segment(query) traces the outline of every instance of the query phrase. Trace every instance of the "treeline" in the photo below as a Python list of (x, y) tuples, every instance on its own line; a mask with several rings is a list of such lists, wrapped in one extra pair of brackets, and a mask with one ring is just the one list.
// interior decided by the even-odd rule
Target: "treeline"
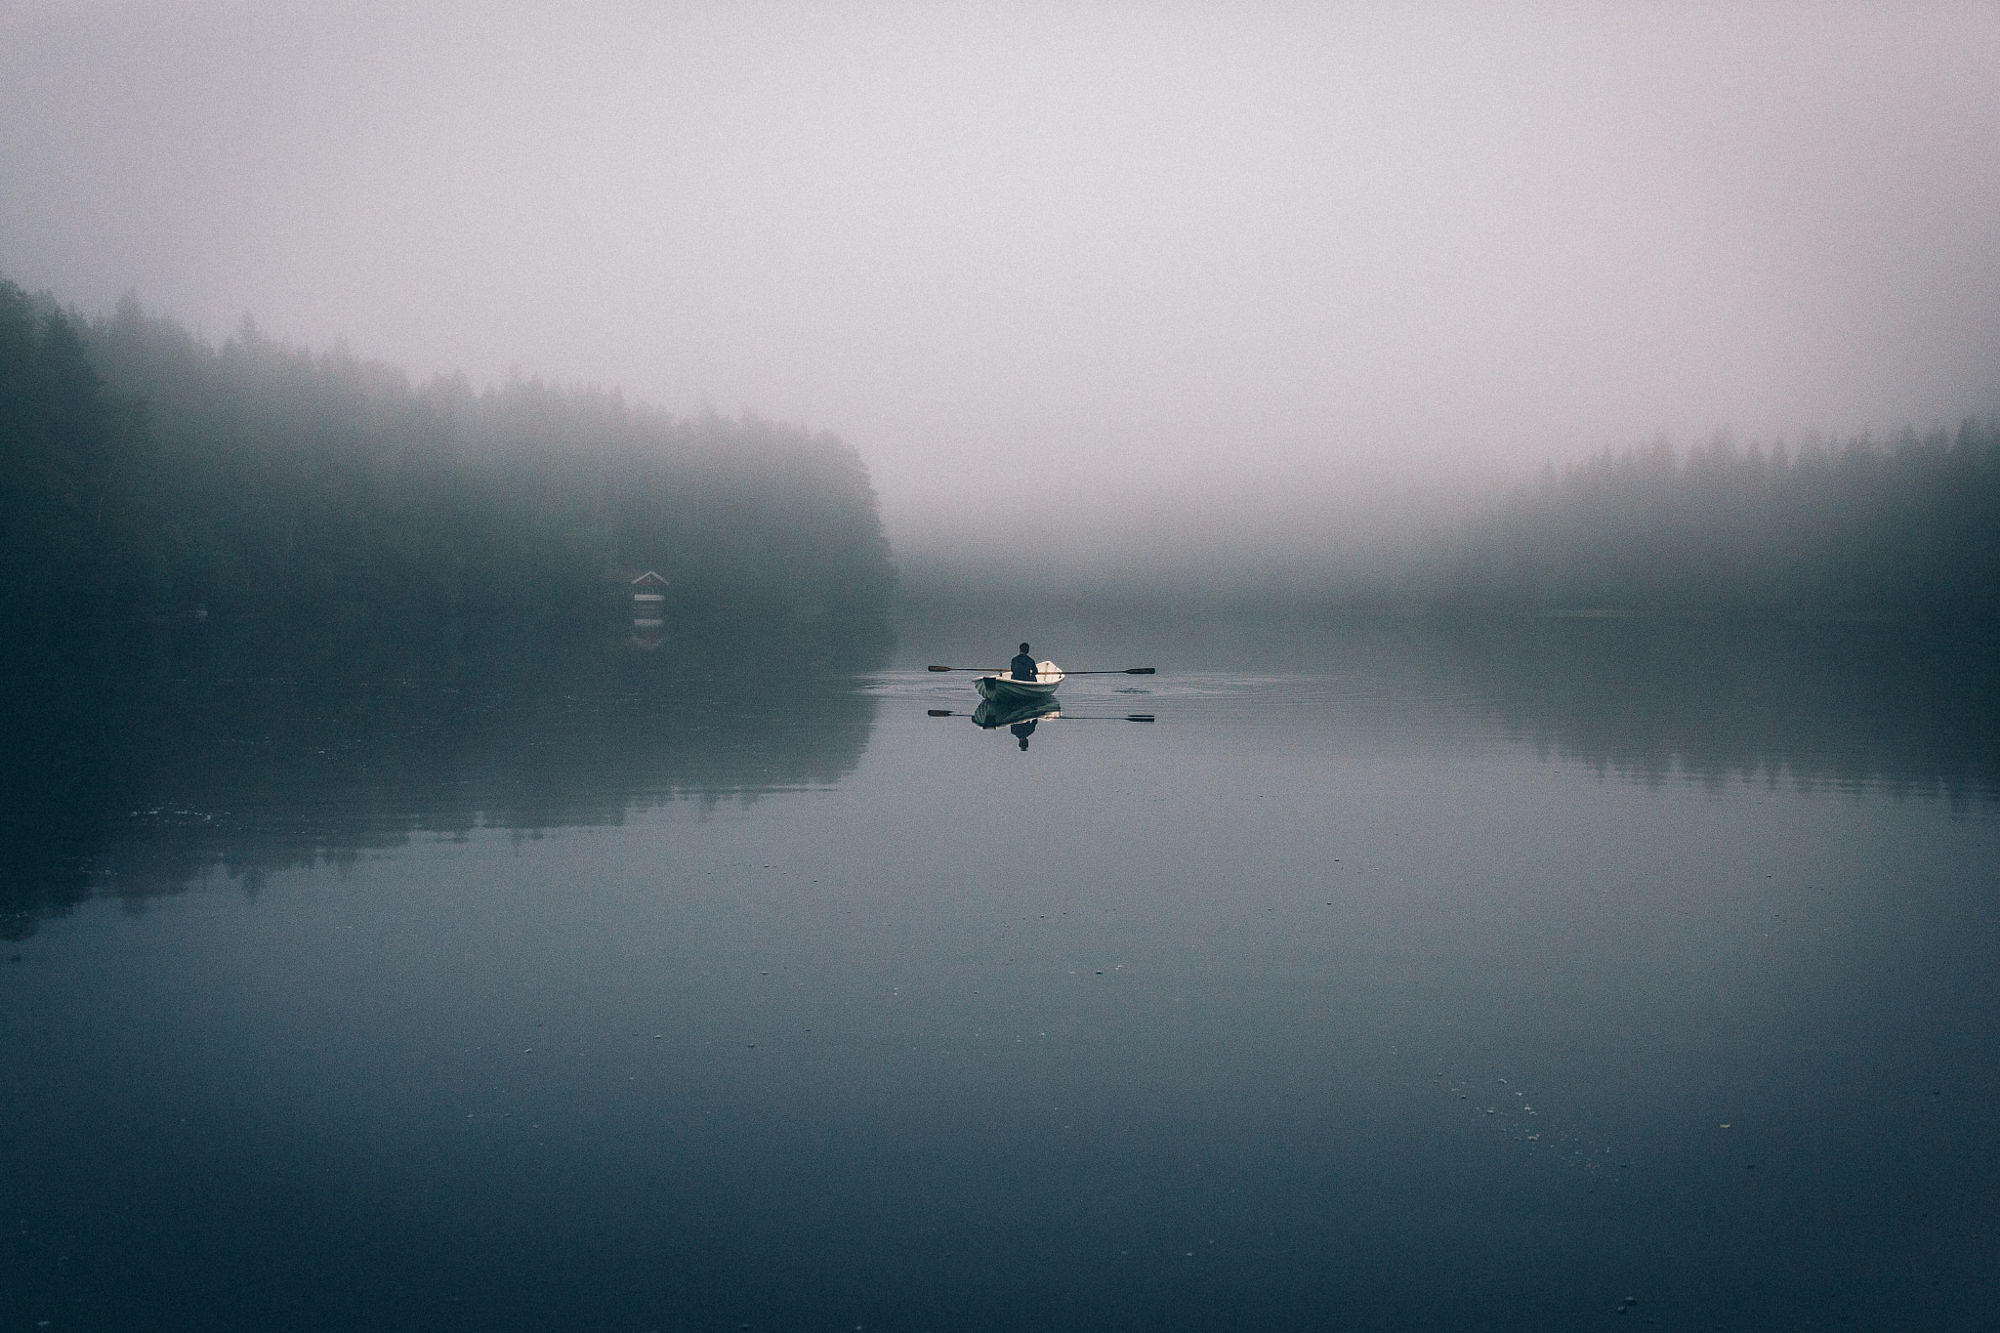
[(1798, 449), (1738, 447), (1725, 437), (1682, 454), (1666, 443), (1599, 456), (1521, 491), (1473, 528), (1443, 582), (1441, 601), (1446, 607), (1712, 615), (1888, 618), (1988, 622), (2000, 619), (2000, 420), (1967, 419), (1955, 431), (1877, 441), (1864, 436), (1839, 445), (1813, 441)]
[(401, 370), (337, 351), (318, 355), (265, 338), (249, 321), (219, 348), (126, 300), (109, 318), (83, 319), (0, 279), (0, 556), (10, 574), (0, 598), (15, 609), (87, 616), (359, 613), (403, 617), (503, 616), (528, 620), (603, 615), (618, 605), (618, 573), (658, 569), (681, 609), (815, 617), (878, 618), (886, 612), (894, 575), (871, 484), (858, 455), (834, 437), (749, 418), (677, 418), (604, 391), (560, 388), (521, 378), (480, 391), (456, 376), (413, 385)]

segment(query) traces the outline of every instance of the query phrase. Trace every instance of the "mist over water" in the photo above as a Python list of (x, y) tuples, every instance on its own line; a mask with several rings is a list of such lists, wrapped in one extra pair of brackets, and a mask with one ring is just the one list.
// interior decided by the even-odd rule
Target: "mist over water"
[(983, 561), (1012, 574), (1130, 577), (1152, 568), (1270, 586), (1268, 564), (1369, 563), (1370, 552), (1543, 465), (1667, 436), (1685, 449), (1725, 426), (1745, 441), (1942, 427), (1999, 409), (2000, 281), (1985, 220), (2000, 211), (2000, 22), (1987, 4), (1566, 12), (1537, 5), (1261, 9), (1032, 7), (984, 17), (893, 7), (677, 6), (671, 9), (347, 5), (339, 12), (14, 4), (1, 16), (0, 273), (100, 312), (126, 292), (218, 339), (248, 312), (277, 337), (496, 384), (515, 367), (558, 383), (612, 385), (676, 413), (742, 410), (841, 434), (870, 465), (893, 544), (915, 567)]

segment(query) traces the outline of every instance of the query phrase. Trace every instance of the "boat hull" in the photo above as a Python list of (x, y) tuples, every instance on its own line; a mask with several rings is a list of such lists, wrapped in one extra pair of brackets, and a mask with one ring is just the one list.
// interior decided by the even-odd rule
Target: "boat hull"
[(1064, 677), (1061, 669), (1049, 660), (1037, 663), (1037, 678), (1033, 680), (1020, 680), (1007, 676), (983, 676), (976, 679), (975, 687), (981, 698), (997, 704), (1012, 704), (1044, 701), (1052, 697)]

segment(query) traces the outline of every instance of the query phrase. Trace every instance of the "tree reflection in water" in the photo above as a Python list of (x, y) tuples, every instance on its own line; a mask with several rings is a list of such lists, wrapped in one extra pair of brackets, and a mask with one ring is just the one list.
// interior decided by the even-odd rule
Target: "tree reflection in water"
[(15, 636), (0, 663), (8, 717), (0, 777), (0, 937), (23, 938), (41, 918), (99, 893), (134, 899), (178, 891), (213, 867), (253, 888), (270, 871), (397, 846), (415, 834), (462, 835), (482, 826), (523, 831), (620, 822), (629, 811), (673, 801), (749, 802), (770, 791), (835, 783), (858, 763), (878, 705), (854, 680), (884, 661), (888, 638), (879, 624), (838, 632), (786, 624), (765, 632), (721, 624), (688, 626), (645, 648), (614, 635), (576, 640), (466, 633), (210, 626)]
[[(253, 890), (267, 872), (398, 845), (415, 834), (462, 835), (482, 826), (522, 831), (618, 823), (631, 811), (671, 801), (753, 801), (763, 793), (838, 782), (860, 762), (878, 705), (855, 681), (888, 661), (884, 628), (686, 626), (650, 647), (614, 635), (583, 640), (321, 628), (308, 632), (193, 625), (117, 637), (15, 635), (0, 662), (8, 719), (0, 776), (0, 936), (21, 938), (43, 917), (99, 893), (135, 900), (176, 890), (218, 867)], [(1198, 664), (1248, 674), (1334, 672), (1344, 718), (1372, 708), (1386, 731), (1475, 727), (1635, 782), (1755, 780), (1840, 789), (1871, 787), (1959, 804), (2000, 801), (2000, 693), (1990, 683), (1991, 635), (1918, 635), (1893, 626), (1733, 626), (1717, 623), (1549, 620), (1477, 623), (1296, 617), (1192, 623), (1157, 620), (1161, 642), (1125, 635), (1123, 646), (1162, 663), (1166, 681)], [(1010, 728), (1033, 719), (987, 712), (974, 720)]]
[(1713, 623), (1546, 621), (1447, 636), (1449, 669), (1482, 709), (1547, 752), (1649, 784), (1677, 773), (1710, 784), (1733, 778), (1840, 788), (1880, 786), (1898, 793), (1939, 796), (1957, 803), (2000, 798), (2000, 694), (1992, 680), (1997, 646), (1989, 633), (1928, 634), (1893, 625), (1793, 625), (1750, 627)]

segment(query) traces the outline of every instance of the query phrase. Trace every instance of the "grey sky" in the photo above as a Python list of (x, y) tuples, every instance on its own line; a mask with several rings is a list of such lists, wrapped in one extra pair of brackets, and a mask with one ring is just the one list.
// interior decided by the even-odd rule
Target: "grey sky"
[[(2000, 16), (1995, 5), (956, 6), (44, 4), (0, 2), (0, 272), (98, 309), (124, 292), (220, 336), (247, 310), (275, 335), (490, 380), (509, 370), (614, 385), (672, 408), (746, 408), (842, 433), (872, 464), (899, 546), (975, 552), (1007, 537), (1107, 555), (1168, 512), (1217, 539), (1287, 539), (1324, 512), (1356, 523), (1379, 496), (1650, 438), (1924, 426), (2000, 405)], [(993, 467), (991, 452), (1036, 458), (1034, 468)]]

